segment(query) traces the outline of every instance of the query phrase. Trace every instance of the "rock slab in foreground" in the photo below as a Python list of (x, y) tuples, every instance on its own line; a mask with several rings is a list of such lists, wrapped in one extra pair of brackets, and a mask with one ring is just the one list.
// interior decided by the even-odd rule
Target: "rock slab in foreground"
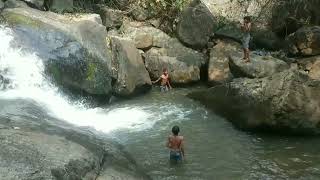
[[(4, 100), (4, 104), (0, 104), (0, 114), (7, 112), (14, 115), (4, 116), (0, 116), (0, 179), (8, 179), (17, 180), (24, 179), (69, 180), (80, 179), (84, 180), (103, 179), (136, 180), (146, 180), (150, 178), (142, 172), (130, 155), (126, 152), (122, 146), (106, 135), (89, 128), (77, 127), (56, 119), (48, 117), (46, 110), (42, 110), (37, 103), (20, 100)], [(37, 112), (33, 115), (29, 115), (31, 108), (33, 113)], [(22, 110), (18, 112), (16, 108)]]
[(232, 74), (236, 77), (260, 78), (271, 76), (276, 73), (279, 72), (289, 69), (289, 65), (285, 62), (282, 60), (275, 58), (271, 56), (264, 56), (256, 55), (253, 51), (250, 55), (251, 61), (250, 63), (246, 63), (242, 60), (243, 54), (244, 53), (236, 52), (238, 53), (231, 54), (229, 58), (230, 59), (229, 63)]
[(204, 91), (191, 93), (189, 96), (194, 99), (198, 100), (219, 114), (226, 117), (238, 127), (249, 130), (264, 130), (268, 132), (275, 131), (279, 133), (308, 134), (320, 134), (320, 85), (320, 81), (312, 81), (308, 76), (297, 71), (288, 70), (269, 77), (260, 79), (250, 79), (244, 78), (236, 79), (232, 82), (224, 86), (217, 86)]

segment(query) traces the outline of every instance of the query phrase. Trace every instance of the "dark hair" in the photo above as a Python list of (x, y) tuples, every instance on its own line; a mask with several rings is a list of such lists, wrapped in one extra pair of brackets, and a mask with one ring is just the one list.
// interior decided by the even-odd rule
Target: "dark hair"
[(249, 16), (245, 16), (243, 19), (248, 21), (251, 22), (251, 17)]
[(179, 134), (180, 130), (178, 126), (174, 126), (172, 129), (172, 133), (177, 136)]
[(163, 68), (163, 72), (166, 72), (167, 70), (167, 68)]

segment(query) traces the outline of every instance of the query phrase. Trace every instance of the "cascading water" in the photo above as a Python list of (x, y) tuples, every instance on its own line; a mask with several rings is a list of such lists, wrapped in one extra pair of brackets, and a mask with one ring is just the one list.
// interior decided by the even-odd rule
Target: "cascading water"
[(44, 66), (43, 62), (35, 53), (31, 54), (20, 49), (14, 48), (10, 45), (14, 41), (13, 32), (8, 28), (4, 27), (0, 27), (0, 35), (1, 39), (0, 46), (0, 83), (3, 82), (0, 86), (0, 99), (30, 99), (36, 102), (46, 109), (50, 115), (80, 126), (89, 126), (101, 131), (106, 132), (121, 128), (131, 128), (138, 129), (152, 126), (152, 121), (148, 121), (149, 113), (142, 108), (122, 107), (116, 109), (86, 108), (84, 103), (80, 102), (72, 102), (60, 92), (58, 88), (47, 79), (44, 73)]

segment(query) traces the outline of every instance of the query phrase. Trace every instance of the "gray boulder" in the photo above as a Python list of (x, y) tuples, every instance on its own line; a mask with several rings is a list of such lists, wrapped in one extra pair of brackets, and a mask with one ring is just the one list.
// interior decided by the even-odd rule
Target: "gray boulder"
[(12, 9), (5, 9), (2, 14), (12, 26), (14, 31), (17, 36), (17, 42), (19, 45), (37, 53), (38, 56), (47, 61), (45, 62), (48, 73), (62, 86), (84, 91), (90, 94), (97, 95), (110, 95), (112, 91), (111, 82), (115, 76), (111, 70), (111, 53), (108, 49), (106, 41), (106, 31), (104, 26), (97, 22), (98, 15), (86, 15), (74, 16), (60, 15), (50, 12), (43, 12), (35, 9), (27, 8), (16, 8)]
[(315, 26), (311, 27), (305, 27), (301, 28), (296, 32), (290, 35), (287, 40), (288, 42), (288, 47), (287, 49), (289, 54), (296, 55), (310, 56), (311, 55), (319, 55), (320, 53), (320, 26)]
[(135, 43), (136, 47), (142, 49), (147, 52), (143, 55), (145, 59), (145, 64), (148, 71), (152, 79), (158, 78), (162, 73), (163, 68), (168, 68), (170, 72), (171, 79), (173, 83), (188, 83), (195, 82), (200, 80), (200, 72), (201, 68), (206, 62), (205, 56), (203, 54), (189, 48), (187, 48), (180, 43), (178, 39), (172, 38), (165, 33), (158, 29), (151, 27), (139, 22), (125, 22), (121, 28), (122, 36), (132, 40)]
[(279, 36), (283, 38), (297, 31), (297, 30), (305, 25), (320, 25), (320, 14), (319, 10), (320, 5), (320, 1), (275, 1), (275, 5), (272, 10), (272, 17), (271, 21), (272, 31), (276, 33)]
[(72, 12), (74, 7), (74, 1), (72, 0), (50, 0), (48, 4), (50, 11), (59, 12), (59, 13), (64, 12)]
[(102, 20), (103, 25), (106, 26), (106, 27), (108, 30), (113, 28), (117, 28), (121, 27), (123, 21), (124, 13), (123, 11), (111, 9), (105, 6), (103, 6), (99, 8), (99, 13)]
[(45, 0), (23, 0), (31, 6), (36, 8), (40, 10), (43, 10), (45, 4)]
[(17, 8), (28, 7), (28, 6), (25, 2), (18, 0), (7, 0), (6, 2), (5, 0), (4, 7), (7, 8)]
[[(160, 77), (164, 68), (167, 68), (169, 72), (171, 82), (177, 84), (186, 84), (199, 81), (200, 79), (200, 72), (201, 64), (196, 62), (197, 61), (189, 62), (181, 60), (179, 56), (170, 55), (168, 51), (168, 49), (160, 48), (152, 48), (152, 49), (148, 51), (145, 55), (145, 63), (146, 67), (149, 72), (152, 79), (156, 79)], [(186, 58), (192, 59), (192, 57), (186, 57), (189, 55), (185, 55)]]
[(289, 65), (285, 62), (282, 60), (275, 58), (271, 56), (263, 56), (257, 55), (253, 52), (252, 54), (251, 52), (250, 58), (251, 62), (250, 63), (246, 63), (242, 60), (243, 54), (244, 53), (238, 51), (238, 52), (234, 53), (229, 56), (229, 60), (230, 67), (232, 74), (236, 77), (260, 78), (264, 77), (271, 76), (276, 73), (284, 70), (289, 69)]
[(198, 100), (229, 120), (239, 127), (248, 130), (263, 130), (269, 132), (303, 134), (319, 134), (320, 116), (320, 82), (311, 80), (307, 75), (292, 70), (288, 70), (269, 77), (258, 79), (248, 79), (244, 78), (236, 79), (232, 82), (224, 86), (217, 86), (204, 91), (194, 92), (188, 96)]
[(313, 57), (306, 58), (302, 59), (299, 59), (297, 63), (298, 63), (298, 65), (299, 69), (308, 74), (310, 78), (316, 80), (320, 80), (320, 56), (315, 56)]
[(197, 48), (203, 48), (206, 46), (209, 39), (212, 34), (213, 34), (214, 30), (215, 22), (214, 17), (206, 5), (200, 1), (196, 0), (197, 1), (194, 1), (183, 11), (178, 23), (177, 28), (177, 35), (180, 40), (185, 44), (192, 47)]
[(210, 58), (208, 66), (208, 80), (209, 84), (217, 84), (224, 83), (230, 81), (233, 77), (233, 76), (230, 70), (229, 63), (229, 54), (234, 54), (232, 53), (237, 52), (241, 49), (240, 45), (236, 42), (229, 40), (218, 40), (217, 44), (211, 49), (210, 54)]
[(122, 96), (128, 96), (139, 93), (139, 92), (143, 92), (151, 88), (151, 81), (148, 73), (144, 65), (143, 59), (142, 59), (141, 55), (132, 42), (127, 39), (117, 37), (113, 36), (114, 37), (110, 37), (112, 51), (113, 53), (113, 66), (117, 74), (117, 80), (114, 86), (114, 91), (117, 95)]
[(4, 9), (5, 6), (3, 2), (1, 0), (0, 3), (0, 12), (3, 8)]

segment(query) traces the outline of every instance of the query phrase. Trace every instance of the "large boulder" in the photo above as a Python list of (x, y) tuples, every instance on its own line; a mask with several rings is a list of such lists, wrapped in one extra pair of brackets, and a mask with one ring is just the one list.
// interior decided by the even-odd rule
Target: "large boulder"
[(4, 7), (7, 8), (15, 8), (24, 7), (28, 7), (28, 6), (25, 2), (18, 0), (7, 0), (6, 2), (5, 0)]
[(163, 68), (168, 68), (171, 75), (171, 79), (173, 83), (190, 83), (195, 82), (200, 80), (200, 74), (201, 68), (206, 62), (205, 56), (203, 54), (189, 48), (187, 48), (180, 43), (176, 38), (172, 38), (160, 30), (142, 23), (132, 22), (125, 22), (121, 28), (122, 37), (123, 36), (131, 40), (135, 43), (136, 47), (144, 50), (147, 52), (143, 55), (145, 58), (145, 64), (148, 71), (152, 79), (158, 78), (162, 73)]
[(237, 52), (241, 49), (240, 45), (236, 42), (228, 40), (218, 40), (217, 44), (211, 49), (210, 54), (210, 58), (208, 66), (208, 80), (209, 84), (218, 84), (227, 82), (231, 80), (233, 76), (230, 70), (229, 65), (229, 54), (231, 54), (235, 52)]
[(210, 37), (213, 33), (214, 27), (214, 18), (210, 11), (206, 5), (200, 1), (193, 1), (184, 11), (181, 16), (179, 22), (177, 26), (177, 34), (180, 40), (187, 45), (196, 48), (202, 48), (206, 46), (208, 41)]
[(278, 39), (271, 30), (269, 23), (271, 18), (270, 13), (272, 9), (273, 5), (272, 1), (267, 0), (249, 1), (218, 0), (217, 0), (193, 0), (188, 7), (186, 7), (179, 18), (179, 21), (177, 27), (177, 35), (182, 42), (194, 48), (205, 48), (209, 39), (213, 35), (232, 38), (241, 41), (242, 33), (240, 29), (240, 23), (243, 19), (243, 17), (248, 15), (253, 17), (253, 28), (252, 33), (254, 37), (252, 42), (258, 47), (262, 47), (270, 49), (276, 49), (275, 45), (278, 41)]
[(276, 73), (284, 70), (289, 69), (289, 65), (285, 62), (282, 60), (275, 58), (271, 56), (257, 55), (253, 52), (250, 56), (250, 63), (246, 63), (242, 60), (243, 54), (244, 53), (237, 51), (239, 52), (234, 53), (229, 56), (229, 62), (231, 71), (235, 77), (261, 78), (264, 77), (271, 76)]
[[(46, 114), (45, 110), (41, 110), (40, 106), (26, 101), (16, 100), (9, 100), (0, 106), (1, 115), (8, 113), (16, 115), (12, 116), (0, 116), (0, 137), (1, 141), (0, 146), (0, 179), (66, 179), (64, 180), (77, 179), (89, 180), (96, 179), (121, 179), (140, 180), (151, 179), (142, 172), (133, 159), (127, 152), (123, 150), (123, 147), (106, 135), (87, 128), (75, 127), (62, 121), (57, 120), (49, 117), (45, 118), (41, 118), (42, 114)], [(30, 107), (35, 111), (34, 116), (27, 112)], [(21, 110), (17, 113), (16, 108)]]
[(216, 112), (225, 117), (239, 127), (248, 130), (264, 130), (268, 132), (275, 131), (279, 133), (312, 134), (320, 134), (320, 85), (320, 81), (313, 81), (306, 75), (297, 71), (292, 70), (288, 70), (269, 77), (260, 79), (248, 79), (244, 78), (236, 79), (232, 82), (224, 86), (217, 86), (204, 91), (195, 92), (189, 95), (191, 97), (200, 101)]
[(123, 20), (124, 14), (125, 13), (119, 10), (111, 9), (105, 6), (103, 6), (99, 8), (99, 13), (102, 20), (103, 25), (106, 26), (106, 27), (108, 30), (113, 28), (117, 28), (121, 27)]
[(110, 95), (112, 91), (111, 83), (113, 78), (115, 78), (115, 74), (112, 74), (111, 53), (108, 49), (106, 38), (106, 32), (105, 27), (101, 24), (101, 20), (98, 15), (84, 15), (74, 16), (60, 15), (50, 12), (45, 12), (29, 8), (15, 8), (11, 9), (5, 9), (2, 14), (12, 26), (17, 37), (16, 41), (18, 45), (37, 53), (38, 56), (45, 60), (47, 71), (52, 75), (56, 82), (64, 86), (79, 90), (79, 89), (94, 95)]
[(135, 94), (140, 92), (145, 91), (151, 88), (151, 81), (148, 73), (146, 69), (141, 55), (134, 45), (132, 41), (126, 39), (113, 36), (114, 37), (110, 37), (112, 52), (113, 50), (113, 66), (117, 72), (117, 80), (114, 86), (114, 92), (118, 95), (123, 96), (127, 96)]
[(311, 27), (305, 27), (301, 28), (296, 32), (290, 35), (287, 40), (288, 42), (288, 49), (287, 47), (288, 53), (289, 53), (293, 55), (301, 55), (306, 56), (315, 55), (319, 55), (320, 53), (320, 26), (315, 26)]
[(320, 56), (316, 56), (307, 58), (301, 59), (299, 59), (297, 63), (300, 70), (307, 73), (311, 79), (320, 80)]
[(272, 19), (271, 23), (272, 27), (272, 31), (276, 33), (279, 37), (285, 37), (290, 34), (296, 32), (300, 28), (305, 25), (320, 25), (320, 14), (319, 10), (320, 5), (320, 1), (309, 1), (275, 1), (275, 5), (272, 11)]
[[(196, 82), (200, 80), (200, 73), (201, 63), (197, 63), (196, 61), (191, 61), (189, 62), (181, 60), (179, 56), (170, 55), (168, 51), (168, 49), (160, 48), (152, 48), (152, 49), (148, 51), (145, 55), (145, 63), (146, 67), (150, 74), (151, 78), (156, 79), (160, 77), (164, 68), (167, 68), (169, 72), (170, 76), (170, 80), (172, 83), (179, 84), (186, 84)], [(194, 57), (188, 57), (185, 54), (185, 58), (190, 58), (192, 59)]]
[(74, 8), (74, 1), (72, 0), (50, 0), (49, 2), (48, 0), (48, 5), (47, 5), (51, 11), (62, 13), (63, 12), (72, 12)]
[(23, 0), (27, 3), (32, 7), (34, 7), (40, 10), (42, 10), (44, 8), (45, 4), (45, 0)]

